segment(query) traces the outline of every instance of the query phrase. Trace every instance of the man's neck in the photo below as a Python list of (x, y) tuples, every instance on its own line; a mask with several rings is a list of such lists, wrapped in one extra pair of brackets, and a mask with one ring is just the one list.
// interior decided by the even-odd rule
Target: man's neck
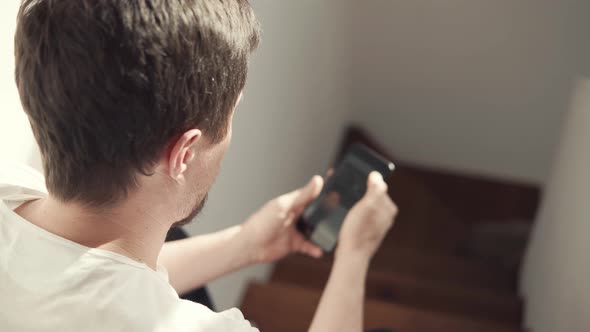
[(30, 222), (52, 233), (90, 248), (97, 248), (117, 253), (146, 264), (155, 270), (159, 253), (171, 224), (162, 218), (163, 214), (159, 213), (157, 202), (151, 202), (144, 197), (133, 197), (111, 209), (91, 210), (75, 203), (64, 203), (50, 196), (24, 204), (14, 211)]

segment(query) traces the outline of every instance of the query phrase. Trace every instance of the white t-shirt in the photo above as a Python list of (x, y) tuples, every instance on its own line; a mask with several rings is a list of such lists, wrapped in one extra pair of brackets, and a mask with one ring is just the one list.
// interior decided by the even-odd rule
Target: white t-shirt
[(29, 167), (3, 164), (0, 168), (0, 331), (6, 332), (19, 331), (129, 331), (174, 331), (209, 332), (256, 331), (236, 308), (218, 314), (202, 305), (180, 299), (169, 283), (167, 273), (161, 266), (156, 273), (146, 265), (112, 252), (86, 247), (53, 234), (21, 218), (13, 210), (25, 201), (41, 197), (46, 194), (43, 176)]

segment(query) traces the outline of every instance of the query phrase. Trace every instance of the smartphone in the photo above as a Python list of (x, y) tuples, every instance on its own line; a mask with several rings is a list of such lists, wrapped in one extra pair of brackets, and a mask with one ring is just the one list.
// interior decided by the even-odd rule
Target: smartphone
[(331, 176), (327, 179), (319, 196), (307, 206), (297, 223), (298, 230), (314, 243), (320, 247), (326, 252), (332, 252), (335, 248), (342, 223), (348, 212), (365, 194), (368, 175), (373, 171), (378, 171), (386, 181), (394, 171), (395, 167), (393, 163), (364, 145), (356, 143), (349, 148)]

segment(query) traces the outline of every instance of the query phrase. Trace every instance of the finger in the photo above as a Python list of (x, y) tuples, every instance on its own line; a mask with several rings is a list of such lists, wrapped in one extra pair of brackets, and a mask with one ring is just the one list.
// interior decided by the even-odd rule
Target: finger
[(316, 185), (317, 178), (319, 178), (319, 182), (323, 185), (323, 181), (320, 176), (314, 175), (311, 179), (306, 185), (302, 187), (288, 193), (281, 195), (278, 199), (282, 206), (290, 208), (294, 205), (300, 200), (300, 196), (304, 195), (308, 195), (310, 188)]
[(321, 248), (314, 244), (308, 241), (303, 241), (298, 251), (306, 255), (316, 258), (321, 258), (323, 255), (323, 251)]
[(311, 178), (311, 179), (306, 186), (298, 190), (296, 195), (292, 204), (292, 210), (297, 211), (302, 211), (304, 207), (308, 205), (311, 201), (317, 197), (321, 191), (323, 184), (323, 180), (320, 176), (316, 175)]
[(329, 168), (326, 172), (325, 178), (327, 179), (331, 177), (334, 173), (334, 168)]
[(286, 227), (290, 227), (295, 221), (298, 217), (293, 211), (289, 211), (287, 214), (287, 216), (284, 221), (283, 226)]
[(384, 181), (382, 176), (378, 171), (374, 171), (369, 174), (367, 181), (367, 189), (365, 197), (375, 197), (384, 194), (387, 190), (387, 185)]

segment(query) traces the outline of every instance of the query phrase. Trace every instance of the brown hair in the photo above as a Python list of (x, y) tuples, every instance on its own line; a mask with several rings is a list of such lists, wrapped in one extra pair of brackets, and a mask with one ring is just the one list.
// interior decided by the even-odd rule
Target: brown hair
[(156, 161), (172, 138), (186, 130), (197, 126), (216, 143), (226, 135), (231, 111), (246, 81), (248, 58), (257, 46), (259, 39), (259, 25), (247, 0), (177, 0), (161, 1), (139, 0), (130, 1), (112, 0), (24, 0), (21, 5), (15, 39), (16, 81), (23, 107), (27, 114), (43, 157), (43, 164), (48, 191), (63, 201), (75, 200), (93, 206), (109, 205), (122, 198), (135, 186), (138, 173), (149, 174)]

